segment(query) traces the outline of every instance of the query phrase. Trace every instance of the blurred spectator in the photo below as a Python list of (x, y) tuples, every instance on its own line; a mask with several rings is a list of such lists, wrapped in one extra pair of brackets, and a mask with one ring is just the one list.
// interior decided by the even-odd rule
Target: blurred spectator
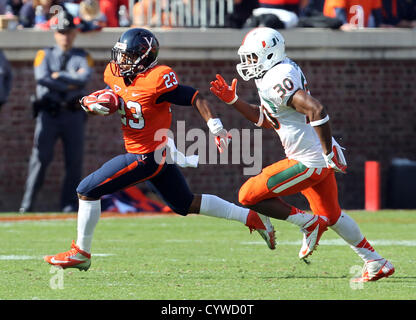
[(364, 27), (377, 27), (382, 23), (381, 4), (381, 0), (326, 0), (324, 6), (323, 12), (325, 16), (340, 19), (343, 23), (340, 29), (346, 31)]
[[(172, 14), (167, 15), (165, 10), (163, 6), (170, 4), (170, 1), (161, 1), (161, 13), (160, 17), (157, 16), (156, 9), (156, 0), (142, 0), (135, 3), (133, 7), (133, 14), (132, 25), (135, 27), (148, 27), (157, 25), (158, 19), (163, 27), (172, 27)], [(149, 17), (149, 8), (150, 4), (152, 9), (152, 15), (153, 16)]]
[(258, 0), (234, 0), (233, 13), (227, 14), (225, 19), (226, 21), (225, 26), (231, 28), (242, 28), (245, 24), (247, 20), (251, 17), (253, 10), (259, 6)]
[[(19, 23), (18, 22), (18, 12), (16, 16), (15, 12), (15, 9), (10, 5), (13, 4), (11, 0), (0, 0), (0, 6), (1, 24), (0, 29), (7, 29), (12, 30), (17, 28)], [(15, 0), (16, 4), (21, 1), (19, 1)]]
[(0, 0), (0, 14), (2, 15), (6, 13), (6, 10), (7, 0)]
[(98, 0), (84, 0), (80, 2), (78, 15), (75, 19), (75, 23), (80, 31), (83, 32), (98, 31), (102, 29), (102, 28), (106, 26), (106, 19), (105, 15), (101, 12)]
[(381, 27), (391, 27), (412, 28), (416, 28), (416, 0), (383, 0), (382, 5), (382, 23)]
[(34, 61), (34, 71), (36, 83), (36, 95), (32, 99), (34, 115), (36, 119), (34, 142), (28, 168), (28, 174), (20, 210), (21, 213), (33, 211), (36, 196), (42, 187), (47, 169), (53, 158), (55, 145), (58, 139), (62, 139), (65, 162), (65, 175), (62, 188), (60, 209), (65, 212), (77, 211), (78, 202), (76, 188), (81, 179), (83, 158), (84, 135), (86, 119), (86, 113), (80, 108), (79, 99), (86, 94), (85, 88), (91, 76), (93, 62), (87, 51), (72, 47), (78, 32), (73, 22), (73, 16), (62, 10), (55, 24), (50, 26), (54, 30), (55, 46), (39, 50)]
[(8, 13), (18, 17), (19, 15), (20, 10), (23, 5), (23, 1), (21, 0), (7, 0), (6, 14)]
[(341, 20), (335, 17), (334, 18), (330, 17), (326, 17), (323, 13), (323, 11), (325, 0), (307, 0), (302, 3), (300, 9), (298, 27), (309, 28), (309, 27), (338, 29), (344, 24)]
[(259, 7), (264, 8), (280, 9), (289, 11), (293, 12), (298, 15), (301, 2), (301, 0), (258, 0), (259, 4)]
[(247, 23), (246, 26), (251, 28), (256, 27), (263, 26), (272, 28), (277, 29), (286, 29), (296, 27), (298, 24), (299, 19), (298, 17), (299, 11), (301, 4), (303, 4), (305, 0), (258, 0), (259, 7), (253, 10), (252, 16)]
[(106, 27), (112, 27), (127, 26), (122, 24), (124, 24), (123, 22), (120, 26), (119, 12), (121, 8), (125, 8), (128, 14), (129, 2), (129, 0), (99, 0), (101, 13), (102, 12), (106, 17)]
[(311, 16), (316, 15), (323, 14), (323, 11), (325, 0), (305, 0), (307, 1), (303, 1), (302, 5), (300, 8), (299, 16)]
[(0, 50), (0, 110), (2, 106), (2, 105), (7, 102), (12, 86), (12, 70), (11, 66), (9, 62), (5, 56), (2, 50)]
[(154, 0), (140, 0), (134, 4), (133, 9), (132, 25), (135, 27), (145, 27), (150, 26), (148, 12), (149, 2), (152, 1), (152, 18), (154, 17), (155, 13)]
[(58, 0), (29, 0), (23, 4), (19, 13), (19, 22), (22, 27), (26, 28), (30, 28), (35, 27), (41, 29), (48, 29), (47, 21), (56, 13), (51, 9), (54, 5), (58, 5), (62, 2)]

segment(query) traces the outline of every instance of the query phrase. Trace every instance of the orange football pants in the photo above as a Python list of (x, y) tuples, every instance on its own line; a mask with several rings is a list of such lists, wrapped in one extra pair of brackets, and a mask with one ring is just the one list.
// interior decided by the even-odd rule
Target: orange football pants
[(309, 203), (311, 209), (314, 214), (326, 216), (329, 220), (329, 225), (335, 224), (341, 213), (341, 211), (338, 200), (338, 191), (334, 171), (333, 169), (323, 168), (308, 168), (298, 161), (294, 160), (284, 159), (264, 168), (261, 173), (247, 180), (240, 189), (239, 194), (239, 199), (240, 203), (247, 206), (255, 204), (263, 200), (284, 196), (292, 195), (300, 192), (305, 196)]

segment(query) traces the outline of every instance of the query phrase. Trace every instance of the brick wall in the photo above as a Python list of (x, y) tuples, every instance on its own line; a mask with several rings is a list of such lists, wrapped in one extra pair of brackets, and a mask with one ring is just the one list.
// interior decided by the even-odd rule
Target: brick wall
[[(348, 175), (338, 175), (341, 207), (348, 209), (364, 208), (364, 161), (377, 159), (382, 165), (382, 195), (386, 198), (387, 173), (391, 159), (395, 157), (403, 157), (416, 160), (415, 124), (416, 114), (416, 85), (414, 80), (416, 76), (416, 61), (317, 61), (298, 61), (308, 80), (312, 94), (323, 102), (330, 115), (334, 135), (346, 149), (346, 154), (349, 165)], [(14, 84), (10, 100), (2, 109), (0, 116), (0, 211), (16, 211), (19, 207), (27, 171), (27, 166), (32, 146), (34, 124), (28, 97), (34, 90), (32, 62), (13, 62)], [(216, 100), (208, 90), (208, 84), (215, 76), (216, 71), (220, 71), (228, 80), (236, 75), (234, 61), (161, 61), (175, 68), (182, 83), (195, 86), (210, 100), (227, 128), (256, 128), (238, 114)], [(84, 164), (84, 175), (88, 174), (113, 156), (123, 152), (123, 146), (118, 115), (107, 117), (89, 117)], [(199, 169), (183, 169), (184, 174), (195, 193), (211, 193), (219, 195), (230, 201), (237, 201), (238, 188), (248, 177), (242, 175), (244, 165), (201, 165)], [(60, 185), (64, 174), (61, 143), (57, 143), (54, 160), (50, 167), (42, 190), (35, 208), (42, 211), (58, 210)], [(283, 158), (283, 152), (277, 136), (273, 131), (263, 130), (263, 167)], [(185, 107), (174, 107), (174, 133), (176, 120), (186, 120), (186, 129), (206, 126), (196, 111)], [(250, 102), (257, 103), (257, 94), (253, 83), (240, 80), (238, 87), (240, 96)], [(96, 71), (89, 86), (91, 91), (102, 88), (101, 76), (105, 63), (97, 62)], [(306, 209), (306, 201), (300, 196), (293, 196), (286, 199)]]

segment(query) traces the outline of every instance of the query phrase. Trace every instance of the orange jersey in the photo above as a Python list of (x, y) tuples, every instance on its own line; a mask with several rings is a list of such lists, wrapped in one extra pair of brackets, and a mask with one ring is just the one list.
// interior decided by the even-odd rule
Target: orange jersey
[(172, 116), (169, 102), (156, 103), (156, 101), (161, 94), (165, 93), (177, 88), (178, 82), (176, 74), (170, 67), (162, 65), (156, 66), (142, 73), (138, 74), (132, 84), (127, 87), (122, 77), (114, 76), (111, 70), (110, 64), (108, 64), (104, 73), (104, 81), (123, 101), (120, 106), (119, 111), (121, 116), (123, 135), (126, 151), (130, 153), (139, 154), (149, 153), (164, 145), (167, 141), (155, 140), (155, 135), (170, 128)]
[(363, 14), (364, 23), (364, 27), (368, 27), (368, 21), (372, 10), (377, 9), (381, 9), (381, 0), (326, 0), (324, 5), (323, 12), (325, 16), (332, 17), (336, 16), (335, 8), (341, 8), (345, 9), (347, 17), (347, 23), (357, 24), (356, 19), (353, 17), (358, 18), (358, 12), (354, 6), (361, 6)]

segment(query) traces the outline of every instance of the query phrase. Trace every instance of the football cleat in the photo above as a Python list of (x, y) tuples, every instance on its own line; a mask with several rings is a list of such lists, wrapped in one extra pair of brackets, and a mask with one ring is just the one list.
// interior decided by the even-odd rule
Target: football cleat
[(270, 221), (269, 217), (265, 216), (254, 211), (250, 209), (247, 219), (246, 225), (250, 230), (250, 234), (254, 229), (259, 233), (266, 242), (268, 246), (271, 250), (275, 250), (276, 244), (275, 231), (273, 226)]
[(376, 281), (382, 278), (386, 278), (392, 275), (395, 271), (394, 266), (385, 258), (369, 261), (364, 264), (362, 275), (361, 277), (353, 279), (352, 282), (363, 282)]
[(326, 217), (315, 215), (311, 221), (307, 223), (301, 228), (301, 232), (303, 232), (303, 237), (302, 246), (299, 252), (299, 258), (304, 259), (311, 255), (318, 245), (320, 239), (322, 235), (327, 229), (327, 221)]
[(91, 255), (86, 252), (81, 250), (75, 243), (75, 241), (72, 241), (71, 248), (69, 251), (61, 253), (51, 256), (45, 256), (44, 259), (47, 262), (52, 265), (60, 267), (64, 269), (67, 268), (78, 268), (76, 269), (87, 271), (91, 264)]

